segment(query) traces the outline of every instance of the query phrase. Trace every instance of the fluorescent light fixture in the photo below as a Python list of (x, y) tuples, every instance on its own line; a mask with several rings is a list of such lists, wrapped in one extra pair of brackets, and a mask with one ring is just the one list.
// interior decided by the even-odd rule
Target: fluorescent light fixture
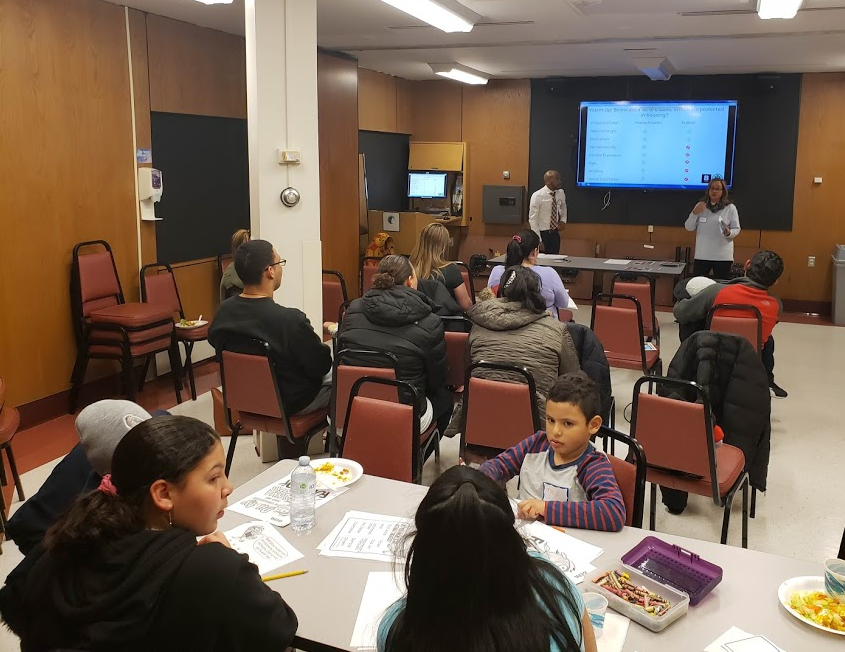
[(791, 19), (795, 17), (804, 0), (758, 0), (757, 7), (758, 16), (762, 19)]
[(460, 64), (451, 63), (445, 64), (429, 64), (433, 72), (438, 75), (454, 80), (473, 85), (483, 85), (488, 83), (489, 77), (481, 72)]
[(198, 2), (202, 3), (206, 5), (221, 4), (232, 4), (233, 0), (195, 0)]
[(469, 32), (473, 29), (474, 23), (456, 13), (433, 0), (381, 0), (384, 2), (447, 33), (458, 32)]

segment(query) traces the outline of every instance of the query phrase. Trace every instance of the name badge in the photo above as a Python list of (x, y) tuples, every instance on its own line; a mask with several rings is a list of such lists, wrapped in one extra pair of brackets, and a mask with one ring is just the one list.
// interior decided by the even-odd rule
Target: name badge
[(708, 218), (706, 217), (708, 216), (699, 216), (698, 221), (700, 223), (706, 223)]
[(543, 500), (547, 502), (567, 502), (569, 498), (569, 488), (556, 486), (549, 483), (544, 483), (543, 490)]

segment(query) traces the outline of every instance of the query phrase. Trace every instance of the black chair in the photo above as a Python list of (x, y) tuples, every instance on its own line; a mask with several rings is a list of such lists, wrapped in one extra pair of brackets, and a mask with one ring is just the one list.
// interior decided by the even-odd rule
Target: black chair
[[(624, 460), (611, 453), (608, 457), (621, 490), (625, 499), (626, 513), (626, 526), (642, 528), (646, 487), (647, 464), (645, 453), (641, 445), (633, 438), (625, 434), (602, 425), (597, 435), (602, 437), (604, 441), (618, 442), (628, 446), (628, 457)], [(631, 466), (633, 466), (633, 493), (621, 484), (631, 477)]]

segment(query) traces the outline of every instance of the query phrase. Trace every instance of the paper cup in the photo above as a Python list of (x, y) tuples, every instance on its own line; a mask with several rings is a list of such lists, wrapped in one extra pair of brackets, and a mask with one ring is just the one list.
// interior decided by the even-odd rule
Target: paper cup
[(608, 600), (602, 595), (595, 593), (584, 593), (583, 598), (587, 611), (595, 633), (595, 638), (598, 639), (602, 636), (605, 620), (606, 613), (608, 606)]
[(840, 603), (845, 603), (845, 560), (833, 558), (825, 561), (825, 592)]

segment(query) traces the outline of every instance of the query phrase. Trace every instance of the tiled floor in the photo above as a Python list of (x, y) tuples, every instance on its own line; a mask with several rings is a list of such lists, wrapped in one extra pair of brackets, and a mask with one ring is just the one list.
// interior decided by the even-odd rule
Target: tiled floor
[[(772, 401), (772, 445), (768, 492), (758, 498), (757, 517), (750, 524), (749, 547), (756, 550), (820, 562), (836, 554), (845, 524), (845, 475), (842, 471), (843, 450), (842, 379), (845, 368), (845, 330), (820, 323), (789, 323), (793, 321), (814, 322), (810, 319), (785, 320), (776, 327), (776, 379), (790, 394), (787, 399)], [(22, 471), (25, 491), (32, 494), (46, 478), (54, 463), (47, 462), (74, 445), (73, 416), (66, 416), (16, 435), (15, 450)], [(657, 512), (657, 531), (714, 541), (720, 537), (721, 510), (706, 498), (692, 496), (685, 514), (673, 517), (659, 504)], [(174, 409), (172, 387), (165, 382), (154, 383), (141, 394), (141, 402), (149, 409), (160, 407), (211, 422), (212, 412), (209, 389), (220, 382), (214, 364), (205, 364), (197, 369), (198, 402), (187, 401)], [(231, 478), (236, 487), (268, 466), (257, 459), (250, 437), (240, 437)], [(627, 432), (628, 426), (622, 412), (630, 400), (633, 383), (638, 377), (637, 372), (613, 369), (612, 376), (617, 405), (617, 428)], [(677, 329), (669, 312), (660, 312), (659, 317), (662, 330), (662, 356), (666, 366), (678, 348)], [(21, 558), (13, 543), (5, 543), (0, 561), (0, 576), (5, 576)], [(441, 470), (458, 462), (458, 439), (445, 439), (442, 448)], [(741, 506), (737, 499), (733, 514), (730, 545), (739, 545)], [(426, 463), (423, 483), (430, 484), (439, 472), (433, 458)], [(2, 629), (0, 651), (18, 649), (13, 637)], [(578, 310), (575, 318), (582, 323), (589, 323), (589, 310)]]

